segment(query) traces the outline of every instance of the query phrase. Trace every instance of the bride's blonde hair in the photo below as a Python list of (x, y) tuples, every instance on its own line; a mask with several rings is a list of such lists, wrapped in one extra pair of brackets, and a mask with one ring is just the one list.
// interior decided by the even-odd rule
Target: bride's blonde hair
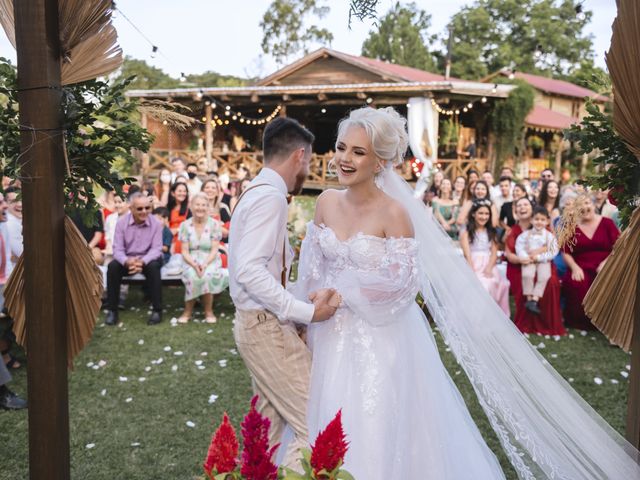
[(357, 126), (364, 129), (371, 142), (374, 153), (384, 164), (398, 165), (402, 163), (408, 146), (408, 136), (406, 128), (407, 120), (391, 107), (377, 109), (370, 107), (364, 107), (350, 112), (349, 116), (340, 121), (337, 136), (339, 140), (347, 129), (353, 126)]

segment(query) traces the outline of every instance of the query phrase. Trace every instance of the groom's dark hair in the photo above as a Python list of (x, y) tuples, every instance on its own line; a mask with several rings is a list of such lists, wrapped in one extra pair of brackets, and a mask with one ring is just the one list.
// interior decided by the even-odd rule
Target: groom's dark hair
[(275, 159), (285, 159), (295, 150), (302, 147), (306, 147), (313, 144), (315, 138), (312, 133), (295, 120), (287, 117), (278, 117), (269, 123), (264, 131), (263, 138), (263, 152), (265, 164)]

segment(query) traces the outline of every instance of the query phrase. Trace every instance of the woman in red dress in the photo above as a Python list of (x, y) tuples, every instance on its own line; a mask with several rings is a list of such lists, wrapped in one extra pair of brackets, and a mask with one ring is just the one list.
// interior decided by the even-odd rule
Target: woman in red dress
[(543, 296), (539, 302), (541, 312), (539, 316), (529, 311), (525, 307), (526, 298), (523, 294), (522, 286), (521, 265), (530, 260), (519, 258), (515, 253), (515, 245), (517, 237), (524, 231), (530, 228), (533, 209), (531, 201), (527, 197), (523, 197), (516, 202), (515, 211), (518, 221), (512, 228), (505, 242), (505, 255), (508, 261), (507, 268), (507, 277), (510, 282), (510, 289), (515, 301), (515, 309), (514, 322), (518, 329), (524, 333), (530, 333), (548, 335), (565, 335), (566, 331), (562, 322), (562, 315), (560, 307), (560, 284), (557, 274), (555, 264), (551, 264), (552, 272)]
[(569, 267), (563, 279), (563, 293), (566, 299), (564, 314), (567, 325), (576, 328), (586, 330), (595, 328), (585, 313), (582, 304), (584, 298), (598, 273), (600, 272), (612, 250), (615, 243), (619, 236), (619, 231), (612, 220), (595, 213), (595, 208), (591, 198), (585, 197), (577, 200), (575, 205), (579, 208), (579, 222), (576, 228), (574, 238), (575, 245), (564, 245), (563, 250), (563, 256), (568, 267)]
[(189, 205), (189, 199), (187, 185), (184, 183), (174, 183), (170, 190), (167, 208), (169, 209), (170, 214), (169, 223), (169, 227), (174, 236), (173, 243), (173, 253), (177, 254), (181, 253), (181, 244), (177, 237), (180, 226), (187, 218), (191, 217), (191, 213), (188, 207)]

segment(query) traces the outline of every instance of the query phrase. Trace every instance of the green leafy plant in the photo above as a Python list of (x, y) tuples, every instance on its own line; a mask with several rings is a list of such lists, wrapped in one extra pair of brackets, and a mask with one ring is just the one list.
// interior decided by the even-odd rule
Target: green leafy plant
[(534, 90), (531, 86), (522, 81), (515, 81), (516, 86), (511, 92), (507, 99), (496, 102), (490, 118), (492, 128), (496, 136), (495, 147), (496, 160), (495, 164), (497, 172), (501, 168), (505, 160), (510, 156), (515, 154), (517, 148), (522, 144), (526, 117), (530, 110), (533, 108), (535, 95)]
[(588, 176), (583, 183), (598, 189), (609, 190), (620, 211), (620, 221), (623, 229), (627, 226), (632, 212), (636, 208), (640, 194), (640, 163), (621, 138), (614, 130), (612, 114), (601, 111), (593, 101), (587, 100), (586, 107), (588, 114), (579, 125), (574, 125), (565, 132), (565, 137), (569, 140), (577, 143), (578, 154), (589, 154), (597, 152), (592, 161), (598, 172)]
[(545, 144), (544, 140), (540, 137), (536, 135), (532, 135), (527, 138), (527, 145), (533, 149), (539, 149), (543, 148)]
[[(95, 200), (94, 188), (98, 186), (105, 190), (115, 190), (118, 195), (123, 195), (123, 185), (132, 183), (135, 179), (123, 176), (123, 170), (129, 170), (137, 161), (133, 150), (147, 152), (154, 137), (137, 123), (130, 120), (137, 112), (138, 103), (125, 98), (125, 90), (134, 77), (111, 83), (96, 80), (63, 87), (62, 103), (63, 117), (62, 132), (66, 147), (67, 170), (64, 181), (65, 207), (68, 213), (79, 211), (85, 223), (91, 223), (98, 206)], [(19, 115), (16, 69), (8, 60), (0, 58), (0, 137), (0, 159), (4, 175), (17, 179), (21, 178)]]

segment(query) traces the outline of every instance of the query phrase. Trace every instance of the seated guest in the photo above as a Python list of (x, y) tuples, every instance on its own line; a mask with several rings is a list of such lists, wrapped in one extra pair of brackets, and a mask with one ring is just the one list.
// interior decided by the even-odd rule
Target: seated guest
[(194, 196), (191, 204), (193, 216), (181, 224), (179, 236), (182, 246), (182, 254), (184, 267), (182, 280), (185, 286), (185, 310), (178, 320), (179, 323), (187, 323), (191, 318), (196, 299), (201, 298), (205, 313), (205, 322), (214, 324), (217, 320), (213, 312), (213, 295), (221, 292), (228, 287), (228, 271), (222, 268), (220, 255), (218, 248), (222, 233), (221, 223), (209, 216), (207, 196), (201, 192)]
[(14, 265), (22, 254), (23, 250), (22, 219), (22, 202), (20, 197), (21, 193), (20, 189), (14, 186), (10, 186), (5, 192), (7, 205), (6, 212), (6, 225), (8, 237), (6, 240), (9, 242), (11, 254), (8, 275), (11, 273)]
[(510, 230), (516, 223), (515, 208), (515, 204), (519, 199), (527, 196), (525, 187), (521, 184), (515, 184), (512, 190), (512, 200), (504, 203), (503, 204), (500, 210), (499, 217), (499, 225), (505, 230), (505, 238), (509, 234)]
[(460, 235), (460, 244), (466, 259), (485, 289), (498, 304), (507, 316), (510, 316), (509, 299), (509, 282), (501, 276), (496, 266), (498, 245), (497, 233), (491, 222), (491, 201), (485, 200), (475, 200), (470, 210), (466, 229)]
[(619, 226), (619, 213), (617, 207), (609, 201), (609, 190), (596, 190), (593, 197), (594, 201), (595, 210), (596, 214), (601, 215), (612, 220), (616, 223), (616, 226)]
[(151, 298), (153, 311), (148, 321), (149, 325), (160, 323), (162, 308), (161, 270), (162, 262), (162, 224), (151, 214), (151, 206), (148, 200), (142, 193), (137, 192), (130, 197), (130, 212), (118, 221), (114, 237), (113, 254), (114, 259), (109, 263), (107, 275), (107, 295), (109, 311), (105, 323), (109, 325), (116, 325), (118, 321), (118, 306), (122, 277), (138, 273), (142, 273), (146, 277), (147, 292)]
[(129, 204), (117, 195), (114, 199), (114, 212), (106, 218), (104, 228), (105, 244), (105, 248), (103, 252), (106, 255), (113, 255), (113, 243), (115, 232), (115, 230), (118, 220), (124, 216), (129, 210)]
[[(96, 264), (101, 265), (104, 263), (104, 257), (100, 248), (99, 245), (104, 235), (104, 229), (102, 212), (99, 210), (94, 214), (92, 219), (84, 219), (80, 211), (76, 211), (71, 215), (71, 219), (82, 235), (87, 243), (93, 254)], [(79, 199), (86, 202), (86, 198), (79, 194)]]
[(173, 239), (173, 235), (169, 227), (169, 210), (165, 207), (158, 207), (153, 210), (153, 214), (163, 226), (162, 235), (162, 240), (163, 264), (166, 265), (169, 261), (171, 257), (171, 247)]
[(154, 202), (156, 202), (155, 207), (161, 206), (166, 207), (168, 201), (169, 193), (171, 182), (171, 174), (168, 169), (162, 169), (157, 181), (154, 187)]
[(459, 176), (455, 178), (453, 185), (453, 191), (452, 198), (457, 201), (459, 205), (463, 203), (465, 199), (466, 191), (466, 177), (463, 176)]
[(550, 222), (550, 216), (546, 208), (540, 205), (535, 207), (533, 211), (532, 228), (525, 231), (518, 237), (515, 245), (517, 256), (523, 259), (530, 259), (530, 263), (523, 265), (521, 269), (523, 294), (527, 299), (524, 308), (536, 314), (541, 314), (538, 302), (543, 294), (551, 274), (551, 261), (558, 252), (557, 242), (553, 234), (548, 229)]
[(7, 410), (18, 410), (27, 408), (27, 402), (9, 389), (6, 385), (11, 379), (11, 375), (5, 366), (4, 362), (0, 362), (0, 409)]
[(432, 206), (435, 217), (453, 241), (458, 239), (458, 226), (456, 222), (459, 205), (457, 201), (452, 198), (452, 190), (453, 188), (451, 182), (448, 178), (441, 179), (439, 196), (432, 201)]
[(510, 283), (510, 290), (515, 302), (515, 315), (513, 319), (516, 326), (521, 332), (548, 335), (562, 335), (567, 334), (562, 322), (562, 313), (560, 307), (560, 285), (555, 266), (551, 265), (551, 276), (547, 283), (543, 296), (539, 300), (540, 315), (534, 313), (525, 308), (526, 298), (523, 293), (522, 276), (522, 266), (532, 263), (530, 258), (519, 258), (516, 253), (516, 243), (519, 236), (532, 227), (533, 206), (531, 200), (525, 196), (515, 201), (515, 209), (517, 222), (512, 228), (505, 241), (505, 256), (508, 262), (507, 267), (507, 277)]
[(189, 191), (185, 183), (176, 182), (171, 186), (168, 203), (167, 207), (170, 213), (169, 225), (174, 237), (174, 243), (173, 251), (177, 254), (181, 253), (181, 244), (178, 238), (178, 233), (181, 223), (190, 217), (191, 213), (188, 208), (189, 202)]
[(578, 224), (575, 229), (574, 244), (563, 246), (563, 257), (569, 269), (563, 279), (563, 292), (565, 299), (564, 317), (568, 326), (585, 330), (595, 328), (585, 313), (582, 304), (585, 296), (597, 275), (601, 271), (619, 236), (619, 231), (612, 220), (597, 214), (593, 203), (590, 197), (583, 195), (575, 200), (573, 206), (564, 208), (574, 208), (578, 214)]

